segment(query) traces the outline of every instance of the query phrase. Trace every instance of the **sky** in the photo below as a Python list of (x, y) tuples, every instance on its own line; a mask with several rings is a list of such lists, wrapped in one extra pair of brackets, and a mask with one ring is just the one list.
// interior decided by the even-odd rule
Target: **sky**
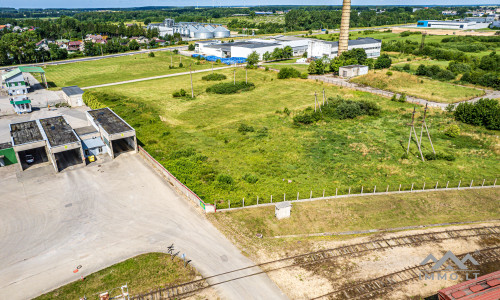
[[(264, 0), (186, 0), (182, 1), (176, 0), (82, 0), (42, 0), (0, 0), (0, 7), (29, 8), (107, 8), (130, 7), (155, 6), (194, 6), (198, 5), (203, 6), (248, 6), (271, 5), (341, 5), (343, 0)], [(403, 0), (352, 0), (352, 5), (471, 5), (490, 4), (499, 5), (499, 0)]]

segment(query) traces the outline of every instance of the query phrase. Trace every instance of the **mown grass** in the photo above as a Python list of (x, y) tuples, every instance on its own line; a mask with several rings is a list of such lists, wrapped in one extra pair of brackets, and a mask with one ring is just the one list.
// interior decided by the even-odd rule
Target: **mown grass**
[(280, 70), (283, 68), (288, 67), (286, 68), (291, 67), (296, 69), (300, 72), (303, 73), (307, 73), (308, 65), (306, 64), (265, 64), (264, 67), (268, 67), (272, 69), (275, 69)]
[(238, 233), (248, 238), (254, 237), (256, 233), (260, 233), (267, 237), (287, 235), (353, 231), (394, 228), (410, 226), (456, 222), (467, 222), (496, 219), (500, 218), (500, 188), (490, 188), (486, 189), (438, 191), (423, 193), (412, 193), (344, 198), (297, 203), (293, 204), (290, 218), (279, 220), (274, 216), (274, 206), (261, 207), (241, 210), (224, 211), (208, 215), (210, 220), (227, 234)]
[[(45, 68), (47, 80), (52, 87), (62, 87), (74, 85), (81, 87), (128, 80), (189, 71), (189, 65), (192, 64), (192, 70), (208, 69), (212, 67), (211, 63), (204, 61), (200, 61), (200, 65), (196, 64), (197, 60), (181, 55), (176, 55), (169, 51), (163, 51), (159, 52), (155, 52), (155, 57), (148, 57), (148, 53), (126, 56), (101, 59), (102, 60), (55, 65), (50, 65)], [(173, 59), (174, 69), (168, 69)], [(183, 68), (178, 68), (180, 62), (183, 62)], [(223, 65), (215, 64), (215, 67)]]
[(386, 75), (387, 70), (378, 70), (376, 71), (370, 71), (368, 74), (351, 79), (351, 81), (360, 84), (371, 86), (377, 88), (400, 93), (405, 93), (409, 95), (432, 101), (444, 103), (453, 103), (484, 95), (484, 91), (468, 87), (459, 86), (437, 80), (430, 79), (421, 77), (403, 72), (391, 71), (394, 75), (390, 76)]
[[(321, 196), (323, 190), (331, 196), (337, 187), (340, 193), (346, 193), (351, 186), (352, 193), (359, 192), (362, 185), (366, 191), (390, 185), (392, 190), (400, 184), (406, 189), (410, 189), (412, 183), (420, 187), (425, 182), (448, 182), (456, 186), (459, 180), (480, 182), (483, 178), (492, 179), (499, 176), (499, 138), (496, 132), (458, 123), (462, 133), (458, 138), (449, 138), (443, 133), (446, 126), (456, 123), (451, 116), (440, 110), (431, 110), (428, 116), (428, 124), (436, 151), (455, 155), (456, 161), (435, 160), (423, 162), (419, 159), (416, 144), (412, 142), (409, 158), (404, 160), (410, 127), (405, 126), (410, 120), (414, 104), (392, 102), (388, 99), (368, 93), (350, 90), (310, 80), (295, 79), (277, 80), (276, 73), (259, 70), (248, 70), (248, 80), (256, 85), (255, 90), (231, 95), (206, 94), (205, 89), (213, 83), (200, 80), (203, 74), (194, 74), (193, 79), (196, 98), (192, 100), (173, 98), (172, 92), (181, 88), (190, 91), (189, 75), (95, 89), (102, 102), (113, 109), (136, 129), (138, 138), (148, 152), (207, 202), (217, 202), (218, 207), (227, 207), (229, 199), (232, 206), (240, 206), (244, 197), (247, 205), (255, 203), (258, 195), (261, 202), (269, 202), (272, 194), (274, 199), (295, 198), (298, 192), (307, 197), (313, 190), (313, 197)], [(341, 120), (298, 126), (293, 123), (293, 116), (309, 106), (314, 106), (314, 93), (318, 92), (320, 101), (323, 88), (328, 97), (340, 96), (347, 99), (373, 101), (384, 109), (380, 117), (366, 116), (351, 120)], [(245, 79), (245, 70), (237, 69), (237, 81)], [(242, 123), (252, 127), (253, 131), (237, 131)], [(432, 151), (428, 142), (423, 140), (423, 153)], [(218, 71), (228, 76), (227, 81), (232, 81), (232, 70)], [(257, 178), (256, 182), (250, 183), (244, 178)], [(228, 181), (218, 177), (226, 175), (232, 178)], [(419, 107), (417, 117), (423, 112)]]
[[(37, 300), (60, 299), (81, 299), (84, 295), (89, 299), (97, 298), (97, 293), (104, 292), (128, 284), (129, 294), (132, 295), (143, 293), (155, 288), (178, 284), (194, 280), (197, 275), (196, 271), (189, 265), (184, 268), (184, 262), (180, 259), (171, 260), (171, 255), (162, 253), (150, 253), (137, 256), (86, 276), (83, 281), (78, 280), (63, 286), (55, 290), (35, 298)], [(111, 297), (119, 295), (119, 290), (115, 290), (109, 293)], [(79, 277), (77, 272), (75, 278)]]

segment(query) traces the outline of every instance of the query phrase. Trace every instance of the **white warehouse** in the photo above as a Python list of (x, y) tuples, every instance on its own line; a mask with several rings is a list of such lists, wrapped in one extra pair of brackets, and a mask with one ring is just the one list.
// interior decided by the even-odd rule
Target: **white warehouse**
[[(325, 56), (331, 59), (338, 56), (338, 42), (332, 42), (320, 40), (310, 40), (308, 46), (308, 58), (320, 58)], [(359, 48), (365, 49), (368, 58), (375, 58), (380, 56), (381, 48), (382, 43), (381, 40), (370, 38), (359, 38), (355, 40), (349, 40), (348, 45), (348, 50)]]

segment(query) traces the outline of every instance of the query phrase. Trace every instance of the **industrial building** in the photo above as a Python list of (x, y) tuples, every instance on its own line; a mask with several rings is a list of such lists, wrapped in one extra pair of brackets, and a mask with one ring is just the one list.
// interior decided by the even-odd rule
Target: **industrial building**
[(292, 49), (294, 56), (302, 55), (307, 49), (309, 40), (300, 38), (292, 37), (279, 36), (269, 39), (254, 39), (229, 43), (223, 43), (211, 41), (195, 42), (195, 51), (203, 54), (207, 56), (215, 56), (223, 58), (232, 57), (246, 57), (254, 51), (258, 53), (261, 60), (263, 58), (263, 54), (267, 52), (272, 53), (275, 48), (284, 48), (289, 45)]
[[(98, 156), (108, 153), (112, 159), (125, 152), (137, 152), (137, 143), (134, 129), (108, 108), (86, 111), (89, 126), (73, 129), (67, 122), (64, 117), (60, 116), (10, 124), (11, 141), (8, 145), (16, 155), (8, 160), (11, 161), (17, 160), (22, 171), (37, 166), (52, 165), (57, 172), (73, 167), (84, 166), (87, 161), (92, 162)], [(8, 147), (2, 144), (4, 148)]]
[(62, 90), (64, 99), (66, 100), (69, 105), (73, 107), (78, 106), (82, 106), (83, 104), (83, 98), (82, 98), (84, 91), (77, 86), (71, 86), (67, 87), (63, 87)]
[(219, 24), (206, 23), (188, 22), (182, 22), (176, 23), (175, 20), (167, 18), (163, 23), (152, 23), (148, 24), (147, 29), (158, 29), (160, 36), (171, 35), (178, 33), (182, 36), (187, 38), (196, 39), (226, 38), (230, 36), (230, 31), (226, 28)]
[[(319, 40), (309, 40), (308, 49), (307, 48), (308, 58), (317, 58), (326, 57), (330, 59), (334, 58), (338, 56), (339, 46), (339, 42), (334, 42)], [(380, 56), (381, 48), (382, 43), (381, 40), (370, 38), (358, 38), (357, 40), (348, 40), (348, 50), (360, 48), (364, 49), (367, 55), (367, 58), (375, 58)]]
[[(126, 152), (137, 152), (137, 143), (135, 130), (121, 118), (108, 108), (101, 108), (103, 109), (91, 110), (86, 112), (89, 122), (99, 133), (102, 140), (106, 146), (102, 149), (107, 152), (114, 159), (119, 155)], [(88, 141), (83, 142), (89, 147)]]
[(343, 66), (339, 68), (339, 73), (340, 77), (345, 78), (350, 78), (363, 75), (368, 74), (369, 68), (368, 66), (360, 65), (346, 65), (348, 66)]
[(473, 21), (462, 21), (458, 20), (450, 21), (425, 20), (422, 20), (417, 22), (417, 28), (424, 28), (445, 29), (462, 30), (487, 28), (490, 23), (480, 23)]

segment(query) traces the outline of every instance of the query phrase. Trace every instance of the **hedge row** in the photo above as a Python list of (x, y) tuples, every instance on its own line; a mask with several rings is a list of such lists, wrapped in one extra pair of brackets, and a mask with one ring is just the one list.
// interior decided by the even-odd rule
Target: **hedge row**
[(92, 109), (98, 109), (102, 108), (107, 107), (107, 106), (103, 104), (99, 101), (95, 95), (88, 91), (85, 91), (83, 94), (82, 98), (84, 103), (89, 107)]

